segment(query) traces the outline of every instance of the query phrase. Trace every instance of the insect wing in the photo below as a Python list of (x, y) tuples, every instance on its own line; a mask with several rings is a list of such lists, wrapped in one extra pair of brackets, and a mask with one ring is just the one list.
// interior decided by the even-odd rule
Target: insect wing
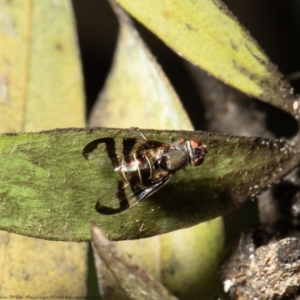
[[(113, 167), (117, 166), (120, 159), (119, 155), (117, 151), (118, 147), (120, 148), (118, 141), (118, 140), (108, 137), (106, 138), (101, 138), (93, 141), (89, 143), (83, 148), (82, 153), (83, 157), (88, 160), (90, 160), (95, 163), (100, 163), (100, 167), (104, 162), (108, 162), (110, 159), (110, 166), (112, 165)], [(122, 153), (121, 151), (120, 154)]]
[(140, 183), (134, 183), (122, 181), (118, 181), (118, 191), (106, 199), (102, 199), (97, 202), (95, 208), (99, 213), (106, 215), (111, 215), (119, 213), (135, 205), (143, 199), (152, 195), (162, 187), (169, 181), (173, 174), (169, 174), (168, 176), (164, 177), (157, 181), (153, 183), (146, 186)]
[(129, 157), (134, 153), (145, 154), (150, 151), (154, 151), (159, 148), (167, 148), (168, 145), (157, 141), (140, 139), (130, 138), (117, 138), (108, 137), (104, 138), (97, 139), (89, 143), (83, 148), (82, 153), (83, 157), (88, 160), (94, 161), (96, 163), (100, 162), (100, 166), (104, 166), (107, 165), (108, 157), (114, 169), (119, 168), (122, 164), (123, 159), (125, 160)]
[[(168, 149), (168, 145), (157, 141), (131, 138), (117, 138), (107, 137), (95, 140), (89, 143), (83, 148), (82, 153), (84, 158), (94, 163), (94, 168), (99, 168), (99, 172), (105, 174), (108, 170), (104, 171), (107, 167), (116, 174), (118, 174), (112, 170), (122, 170), (122, 165), (124, 161), (131, 161), (133, 154), (137, 157), (142, 157), (144, 154), (153, 164)], [(143, 199), (151, 195), (168, 182), (171, 176), (167, 175), (152, 182), (145, 184), (137, 180), (133, 180), (129, 181), (125, 180), (123, 176), (118, 176), (119, 180), (113, 180), (107, 189), (107, 195), (98, 200), (95, 208), (100, 213), (108, 215), (119, 213), (133, 206)]]
[(164, 177), (163, 177), (158, 181), (154, 183), (148, 187), (145, 187), (145, 189), (139, 191), (138, 196), (139, 201), (140, 201), (145, 198), (149, 197), (165, 185), (169, 181), (173, 174), (169, 174), (168, 176)]

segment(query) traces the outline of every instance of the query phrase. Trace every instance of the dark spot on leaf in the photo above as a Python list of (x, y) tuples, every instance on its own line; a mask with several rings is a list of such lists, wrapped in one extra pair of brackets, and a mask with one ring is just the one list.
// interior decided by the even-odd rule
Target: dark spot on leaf
[(59, 51), (61, 51), (63, 48), (62, 44), (60, 43), (56, 43), (55, 48)]
[(188, 30), (191, 30), (196, 31), (194, 27), (192, 27), (192, 25), (187, 23), (186, 26)]

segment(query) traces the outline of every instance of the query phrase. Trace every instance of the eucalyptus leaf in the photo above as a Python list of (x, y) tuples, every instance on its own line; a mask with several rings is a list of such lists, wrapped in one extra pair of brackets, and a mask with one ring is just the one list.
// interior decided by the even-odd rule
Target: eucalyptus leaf
[(249, 33), (239, 24), (237, 20), (224, 4), (218, 0), (213, 1), (201, 0), (194, 1), (186, 0), (147, 0), (143, 1), (135, 0), (116, 0), (122, 7), (146, 27), (155, 34), (177, 53), (189, 61), (207, 71), (215, 77), (247, 94), (260, 99), (292, 114), (299, 119), (299, 96), (294, 94), (293, 88), (284, 78)]
[(143, 128), (168, 129), (184, 129), (191, 130), (192, 126), (191, 122), (170, 82), (163, 72), (161, 68), (140, 36), (126, 12), (113, 2), (112, 6), (120, 24), (120, 29), (117, 46), (114, 56), (114, 62), (106, 81), (104, 89), (101, 92), (91, 114), (89, 126), (113, 126), (125, 128), (135, 126)]
[[(84, 146), (93, 140), (103, 137), (137, 137), (138, 133), (132, 130), (101, 128), (71, 129), (73, 128), (36, 133), (8, 134), (0, 136), (1, 165), (0, 210), (1, 214), (0, 229), (46, 239), (70, 241), (90, 240), (89, 223), (94, 222), (107, 232), (109, 238), (117, 240), (147, 237), (194, 225), (221, 215), (237, 208), (249, 197), (253, 197), (295, 167), (299, 161), (299, 151), (290, 143), (283, 141), (241, 137), (233, 137), (197, 131), (159, 131), (147, 130), (143, 131), (147, 138), (169, 143), (173, 139), (196, 137), (206, 144), (208, 153), (202, 167), (189, 167), (176, 173), (167, 185), (152, 196), (125, 212), (111, 216), (99, 215), (94, 208), (97, 201), (106, 198), (117, 190), (117, 182), (121, 176), (111, 168), (101, 168), (101, 164), (95, 164), (83, 158), (81, 152)], [(103, 164), (107, 165), (110, 158), (103, 156)]]
[[(48, 129), (56, 127), (83, 126), (84, 122), (84, 99), (80, 65), (78, 61), (78, 55), (76, 39), (73, 30), (73, 15), (69, 1), (46, 2), (36, 1), (32, 3), (25, 1), (19, 3), (0, 1), (0, 9), (1, 13), (0, 22), (0, 42), (1, 46), (0, 55), (0, 84), (1, 90), (0, 95), (1, 111), (0, 126), (2, 132), (34, 131), (44, 129)], [(46, 117), (47, 113), (53, 117)]]

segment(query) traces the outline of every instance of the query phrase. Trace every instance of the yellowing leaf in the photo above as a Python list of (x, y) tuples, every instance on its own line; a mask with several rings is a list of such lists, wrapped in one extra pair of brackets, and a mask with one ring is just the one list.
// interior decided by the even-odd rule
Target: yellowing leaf
[(192, 125), (175, 92), (160, 68), (133, 26), (129, 18), (120, 9), (115, 11), (119, 17), (120, 25), (120, 32), (112, 69), (109, 75), (104, 89), (101, 94), (97, 104), (93, 110), (90, 123), (91, 126), (124, 127), (133, 127), (171, 129), (180, 129), (184, 128), (188, 130), (192, 129)]
[(5, 260), (2, 267), (1, 290), (2, 295), (9, 295), (14, 292), (19, 295), (29, 295), (32, 297), (38, 297), (41, 295), (52, 295), (63, 296), (67, 295), (71, 297), (82, 296), (86, 295), (84, 289), (87, 269), (86, 264), (86, 244), (57, 242), (53, 242), (21, 236), (14, 234), (9, 234), (5, 248), (5, 253), (1, 253), (1, 257)]
[(78, 51), (74, 44), (76, 40), (73, 30), (72, 12), (67, 1), (20, 1), (9, 2), (0, 0), (0, 42), (1, 46), (0, 55), (0, 109), (1, 113), (0, 126), (2, 132), (34, 131), (56, 127), (75, 126), (82, 126), (84, 122), (83, 96), (80, 66), (78, 62)]
[(291, 87), (251, 37), (247, 31), (242, 28), (234, 17), (220, 1), (199, 0), (195, 1), (183, 0), (116, 0), (119, 4), (160, 38), (177, 53), (198, 66), (206, 70), (218, 78), (247, 94), (272, 104), (295, 115), (299, 113), (299, 99), (294, 95)]
[[(15, 132), (29, 130), (34, 131), (53, 128), (59, 126), (84, 126), (84, 119), (82, 82), (76, 40), (73, 30), (73, 17), (69, 1), (41, 1), (37, 0), (29, 1), (24, 0), (8, 1), (0, 0), (0, 132)], [(29, 238), (10, 233), (1, 232), (0, 264), (1, 280), (0, 292), (2, 296), (15, 295), (34, 297), (57, 295), (58, 296), (84, 296), (85, 279), (87, 269), (85, 261), (86, 251), (86, 245), (48, 241)], [(15, 169), (4, 171), (6, 177), (23, 168), (16, 161)], [(10, 217), (22, 226), (21, 214), (17, 212)], [(23, 191), (30, 190), (30, 183), (26, 182), (23, 187)], [(5, 195), (1, 193), (1, 203), (5, 202)], [(7, 188), (6, 183), (2, 183), (2, 192)], [(18, 186), (18, 179), (14, 182)], [(34, 229), (39, 231), (38, 226)]]

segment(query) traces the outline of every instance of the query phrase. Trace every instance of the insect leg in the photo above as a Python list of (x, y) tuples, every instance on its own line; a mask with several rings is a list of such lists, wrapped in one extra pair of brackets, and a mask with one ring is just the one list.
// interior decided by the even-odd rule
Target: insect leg
[(150, 196), (156, 192), (166, 184), (171, 178), (173, 174), (169, 174), (169, 175), (161, 179), (155, 183), (149, 186), (144, 189), (140, 189), (137, 194), (136, 197), (137, 202), (138, 202), (145, 198)]
[(133, 128), (129, 128), (131, 129), (129, 130), (136, 131), (140, 134), (143, 139), (148, 140), (144, 133), (137, 127), (131, 127)]

